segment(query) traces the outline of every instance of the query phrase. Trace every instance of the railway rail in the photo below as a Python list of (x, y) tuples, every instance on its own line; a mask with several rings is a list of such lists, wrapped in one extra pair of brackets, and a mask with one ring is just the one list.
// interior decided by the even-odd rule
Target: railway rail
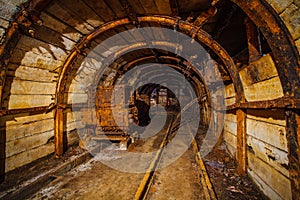
[[(191, 138), (192, 132), (189, 123), (176, 121), (176, 114), (172, 113), (167, 113), (171, 115), (162, 131), (157, 134), (150, 139), (139, 139), (127, 150), (134, 152), (147, 152), (156, 149), (156, 154), (149, 163), (147, 171), (144, 174), (123, 172), (110, 168), (101, 162), (102, 156), (93, 158), (83, 165), (61, 176), (33, 195), (30, 199), (73, 199), (77, 198), (92, 199), (134, 199), (138, 200), (147, 199), (166, 199), (165, 195), (174, 197), (174, 199), (200, 199), (213, 200), (217, 198), (200, 155), (196, 141), (192, 141), (192, 146), (181, 156), (177, 160), (166, 167), (163, 167), (170, 155), (165, 152), (165, 146), (169, 144), (180, 125), (185, 127), (183, 136), (179, 139), (179, 143), (186, 138)], [(120, 151), (115, 151), (114, 148), (107, 148), (107, 155), (102, 159), (116, 159), (125, 152)], [(186, 144), (183, 142), (177, 144)]]
[[(160, 147), (156, 154), (156, 155), (149, 166), (147, 171), (139, 185), (134, 197), (135, 200), (143, 200), (147, 199), (147, 196), (153, 183), (155, 178), (154, 177), (156, 173), (156, 170), (158, 167), (162, 158), (164, 149), (163, 147), (168, 144), (168, 140), (170, 135), (175, 131), (177, 131), (173, 129), (178, 129), (179, 125), (177, 121), (180, 118), (176, 117), (169, 125), (163, 140), (162, 141), (160, 145)], [(192, 148), (195, 155), (195, 159), (199, 167), (199, 174), (201, 182), (203, 189), (204, 196), (206, 200), (216, 200), (217, 198), (210, 180), (203, 161), (201, 157), (198, 145), (195, 139), (193, 139), (192, 144)], [(194, 138), (193, 134), (192, 136), (192, 131), (189, 123), (187, 122), (185, 127), (187, 127), (187, 132), (190, 136)]]

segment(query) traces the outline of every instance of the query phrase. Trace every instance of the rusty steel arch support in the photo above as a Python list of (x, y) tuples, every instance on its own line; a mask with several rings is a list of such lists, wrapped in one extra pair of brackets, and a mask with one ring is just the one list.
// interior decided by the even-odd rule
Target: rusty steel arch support
[[(183, 64), (187, 66), (193, 73), (197, 75), (198, 79), (205, 85), (205, 81), (202, 76), (202, 75), (198, 73), (197, 69), (189, 62), (180, 57), (172, 56), (160, 55), (158, 60), (170, 60), (174, 62), (179, 63), (183, 62)], [(118, 59), (119, 57), (127, 52), (131, 52), (136, 48), (140, 48), (142, 49), (148, 47), (148, 44), (144, 42), (140, 42), (140, 43), (133, 44), (127, 47), (121, 49), (114, 54), (108, 57), (107, 60), (114, 59)], [(151, 56), (152, 54), (151, 55), (137, 58), (137, 59), (130, 61), (126, 64), (120, 69), (117, 69), (122, 72), (123, 72), (131, 68), (131, 66), (135, 65), (139, 62), (143, 62), (149, 59), (153, 60), (155, 63), (156, 56)], [(175, 48), (178, 46), (170, 42), (152, 41), (153, 46), (166, 47), (171, 47)], [(93, 85), (95, 85), (96, 80), (100, 80), (100, 73), (97, 73), (93, 81)], [(180, 71), (184, 70), (182, 68), (176, 68)], [(206, 85), (205, 88), (207, 94), (208, 90)], [(120, 73), (117, 75), (121, 75)]]
[[(300, 56), (293, 39), (290, 33), (281, 18), (272, 7), (272, 6), (268, 4), (266, 0), (249, 0), (245, 1), (235, 0), (231, 0), (243, 10), (257, 27), (259, 28), (266, 39), (272, 51), (273, 57), (284, 93), (284, 97), (291, 99), (293, 103), (297, 102), (300, 97)], [(299, 195), (300, 193), (300, 113), (297, 107), (294, 109), (285, 109), (286, 113), (286, 123), (288, 147), (289, 171), (291, 181), (292, 195), (293, 199), (300, 199)]]
[(249, 0), (247, 1), (231, 0), (233, 2), (241, 8), (258, 28), (260, 29), (264, 36), (267, 40), (272, 52), (275, 64), (281, 81), (285, 96), (300, 98), (300, 58), (299, 53), (292, 37), (281, 18), (271, 6), (264, 0)]
[[(232, 59), (223, 47), (215, 41), (209, 34), (202, 30), (185, 21), (180, 21), (176, 18), (165, 16), (145, 16), (138, 18), (140, 22), (156, 22), (162, 25), (173, 27), (174, 24), (178, 24), (178, 29), (191, 35), (196, 35), (198, 40), (213, 51), (217, 55), (218, 55), (223, 62), (229, 73), (232, 80), (234, 84), (237, 95), (237, 102), (244, 101), (244, 97), (243, 90), (240, 78), (236, 67)], [(65, 89), (64, 87), (67, 80), (67, 74), (68, 74), (72, 64), (81, 51), (85, 49), (92, 40), (106, 31), (113, 29), (119, 26), (126, 25), (130, 24), (132, 22), (127, 18), (107, 23), (103, 25), (95, 31), (89, 35), (75, 48), (73, 50), (70, 55), (65, 62), (63, 66), (62, 72), (60, 74), (57, 86), (56, 95), (56, 104), (64, 104), (64, 95)]]
[[(169, 56), (161, 56), (158, 58), (162, 59), (160, 64), (164, 64), (183, 73), (185, 72), (185, 69), (180, 66), (178, 66), (178, 64), (164, 62), (166, 60), (174, 61), (177, 63), (180, 61), (180, 58), (173, 57)], [(125, 65), (122, 69), (122, 70), (126, 71), (132, 68), (137, 65), (138, 65), (139, 62), (144, 63), (148, 60), (152, 60), (155, 61), (156, 57), (154, 56), (146, 56), (148, 57), (144, 57), (131, 61)], [(191, 69), (192, 72), (196, 74), (196, 76), (194, 77), (190, 77), (190, 78), (194, 84), (195, 83), (198, 81), (198, 82), (203, 84), (205, 92), (204, 90), (205, 95), (206, 94), (209, 95), (208, 87), (207, 86), (201, 74), (197, 73), (197, 70), (194, 69), (194, 66), (192, 66)], [(204, 93), (202, 91), (195, 89), (197, 90), (197, 94)], [(117, 76), (116, 78), (118, 78)]]
[[(196, 74), (198, 75), (194, 77), (190, 77), (192, 84), (198, 96), (203, 93), (207, 94), (209, 96), (208, 88), (200, 74)], [(139, 62), (144, 63), (147, 61), (151, 60), (155, 61), (156, 57), (154, 56), (146, 56), (148, 57), (143, 57), (132, 61), (126, 64), (123, 69), (126, 71), (129, 69), (134, 68), (134, 66), (138, 65)], [(161, 63), (179, 71), (183, 74), (185, 70), (181, 67), (173, 63), (169, 63), (165, 62), (162, 61)], [(167, 56), (165, 56), (165, 59), (172, 60), (177, 62), (180, 59), (178, 58)], [(199, 90), (199, 87), (201, 82), (204, 87), (204, 91)], [(118, 78), (119, 77), (115, 77), (116, 81)], [(164, 57), (163, 55), (162, 57)], [(198, 82), (198, 86), (197, 84)]]
[[(68, 75), (72, 68), (72, 64), (76, 59), (80, 53), (80, 52), (84, 50), (92, 40), (106, 31), (110, 30), (123, 25), (127, 25), (131, 23), (130, 19), (124, 18), (107, 23), (98, 28), (98, 29), (89, 35), (75, 48), (73, 50), (67, 59), (64, 64), (58, 80), (56, 92), (56, 100), (57, 108), (55, 116), (55, 153), (58, 157), (63, 154), (63, 109), (66, 103), (66, 95), (65, 97), (66, 84), (68, 80)], [(229, 55), (209, 34), (195, 26), (187, 22), (179, 20), (176, 18), (165, 16), (145, 16), (137, 18), (141, 22), (155, 22), (160, 24), (164, 26), (174, 27), (174, 24), (178, 25), (178, 30), (187, 33), (192, 36), (196, 36), (196, 38), (203, 44), (209, 48), (217, 55), (218, 55), (223, 62), (229, 73), (234, 85), (236, 92), (236, 98), (238, 102), (242, 102), (245, 100), (242, 86), (238, 71), (233, 61)]]
[[(101, 26), (96, 30), (84, 39), (74, 48), (69, 56), (66, 60), (64, 64), (58, 80), (56, 91), (56, 100), (57, 108), (55, 116), (55, 153), (58, 157), (63, 154), (63, 109), (66, 103), (66, 98), (65, 94), (66, 88), (67, 78), (72, 68), (72, 64), (76, 59), (80, 53), (82, 51), (88, 46), (90, 42), (98, 36), (107, 31), (115, 28), (120, 26), (127, 25), (131, 23), (130, 19), (124, 18), (109, 22)], [(183, 21), (173, 17), (163, 16), (145, 16), (137, 18), (141, 22), (155, 22), (163, 26), (174, 27), (174, 25), (178, 25), (178, 30), (187, 33), (194, 38), (199, 40), (203, 44), (213, 51), (216, 55), (220, 57), (228, 71), (233, 82), (236, 93), (237, 102), (243, 102), (245, 99), (242, 84), (239, 75), (238, 71), (232, 59), (223, 47), (214, 40), (209, 34), (190, 23)]]

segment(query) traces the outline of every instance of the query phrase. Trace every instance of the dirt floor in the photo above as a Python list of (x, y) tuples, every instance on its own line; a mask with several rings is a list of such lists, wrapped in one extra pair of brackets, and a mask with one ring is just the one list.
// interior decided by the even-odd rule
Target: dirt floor
[(52, 154), (46, 157), (40, 159), (36, 161), (17, 169), (10, 172), (6, 174), (6, 177), (4, 182), (0, 184), (0, 199), (6, 195), (19, 189), (20, 189), (26, 185), (32, 183), (42, 176), (50, 170), (67, 162), (71, 160), (71, 159), (83, 154), (85, 151), (80, 148), (79, 148), (77, 144), (73, 145), (68, 150), (62, 157), (58, 158), (57, 158)]
[[(154, 178), (154, 182), (146, 199), (164, 200), (165, 199), (191, 199), (189, 200), (205, 199), (200, 181), (199, 172), (199, 168), (197, 164), (194, 159), (195, 157), (193, 152), (190, 149), (184, 153), (178, 160), (167, 167), (161, 169), (155, 172)], [(163, 162), (164, 157), (161, 161)]]
[[(112, 161), (122, 156), (125, 152), (118, 151), (116, 147), (111, 146), (104, 150), (107, 154), (97, 155), (88, 162), (79, 166), (73, 170), (58, 178), (30, 198), (34, 200), (41, 199), (128, 199), (133, 199), (136, 191), (145, 173), (128, 173), (119, 171), (111, 168), (103, 164), (103, 160)], [(159, 171), (155, 172), (154, 179), (154, 184), (152, 185), (148, 199), (203, 199), (203, 194), (199, 178), (199, 169), (194, 159), (195, 155), (190, 148), (186, 147), (187, 151), (185, 151), (181, 157), (167, 167), (162, 166), (169, 161), (171, 155), (167, 155), (162, 154), (161, 163), (162, 167)], [(149, 152), (157, 150), (164, 137), (166, 130), (164, 129), (154, 136), (146, 139), (141, 138), (135, 141), (128, 149), (129, 152)], [(185, 146), (181, 139), (175, 146)]]
[[(54, 177), (53, 181), (27, 199), (37, 200), (44, 199), (106, 199), (111, 200), (118, 199), (133, 199), (136, 191), (145, 173), (138, 173), (124, 172), (103, 164), (118, 161), (127, 151), (120, 151), (116, 145), (106, 146), (104, 153), (99, 154), (89, 160), (85, 163), (80, 165), (60, 176)], [(174, 152), (181, 148), (185, 150), (181, 156), (169, 165), (163, 166), (172, 159), (173, 154), (162, 154), (161, 161), (159, 165), (160, 169), (154, 173), (153, 183), (148, 194), (147, 199), (155, 199), (159, 200), (170, 199), (205, 199), (204, 193), (201, 183), (200, 169), (195, 159), (195, 153), (192, 148), (186, 145), (185, 140), (186, 136), (181, 136), (183, 137), (176, 141), (170, 152)], [(242, 177), (237, 174), (236, 165), (234, 161), (228, 153), (224, 144), (221, 141), (208, 155), (203, 158), (206, 168), (218, 200), (241, 199), (266, 199), (256, 188), (247, 176)], [(78, 147), (74, 147), (69, 149), (67, 153), (63, 158), (57, 159), (52, 156), (40, 160), (27, 166), (9, 173), (5, 182), (0, 185), (0, 198), (7, 193), (17, 189), (29, 181), (33, 181), (52, 168), (60, 165), (73, 157), (81, 155), (84, 151)], [(134, 143), (130, 145), (127, 152), (140, 153), (146, 153), (157, 150), (166, 132), (166, 127), (153, 137), (136, 139)], [(128, 165), (133, 168), (139, 165), (136, 161), (128, 159)], [(150, 164), (147, 162), (140, 162), (142, 168)]]

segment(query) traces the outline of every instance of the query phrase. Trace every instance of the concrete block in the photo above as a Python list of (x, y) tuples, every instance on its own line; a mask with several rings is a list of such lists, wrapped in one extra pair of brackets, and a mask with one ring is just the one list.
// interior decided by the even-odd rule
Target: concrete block
[(17, 6), (19, 4), (9, 3), (5, 2), (7, 1), (0, 1), (0, 14), (1, 18), (12, 19), (13, 15), (18, 11)]

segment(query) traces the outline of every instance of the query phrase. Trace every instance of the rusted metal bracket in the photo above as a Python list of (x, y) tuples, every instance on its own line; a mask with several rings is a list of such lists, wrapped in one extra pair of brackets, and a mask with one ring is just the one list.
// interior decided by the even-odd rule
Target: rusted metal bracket
[(294, 96), (298, 99), (300, 96), (300, 56), (293, 39), (285, 24), (282, 19), (270, 5), (266, 0), (249, 0), (245, 1), (235, 0), (231, 0), (243, 10), (251, 20), (260, 30), (266, 39), (272, 51), (273, 56), (274, 60), (283, 88), (285, 96)]
[(297, 199), (298, 200), (299, 199), (300, 187), (300, 111), (298, 110), (289, 110), (287, 111), (286, 112), (286, 124), (287, 122), (286, 134), (289, 150), (288, 148), (289, 169), (289, 174), (291, 182), (292, 190), (292, 198), (296, 200)]
[(245, 109), (300, 109), (300, 99), (296, 99), (291, 97), (283, 97), (281, 98), (277, 98), (279, 99), (261, 101), (249, 102), (244, 102), (236, 103), (232, 105), (226, 107), (226, 110)]
[(40, 107), (27, 108), (19, 109), (4, 110), (0, 110), (0, 117), (4, 116), (15, 115), (27, 113), (44, 113), (46, 112), (48, 107), (46, 106), (42, 106)]

